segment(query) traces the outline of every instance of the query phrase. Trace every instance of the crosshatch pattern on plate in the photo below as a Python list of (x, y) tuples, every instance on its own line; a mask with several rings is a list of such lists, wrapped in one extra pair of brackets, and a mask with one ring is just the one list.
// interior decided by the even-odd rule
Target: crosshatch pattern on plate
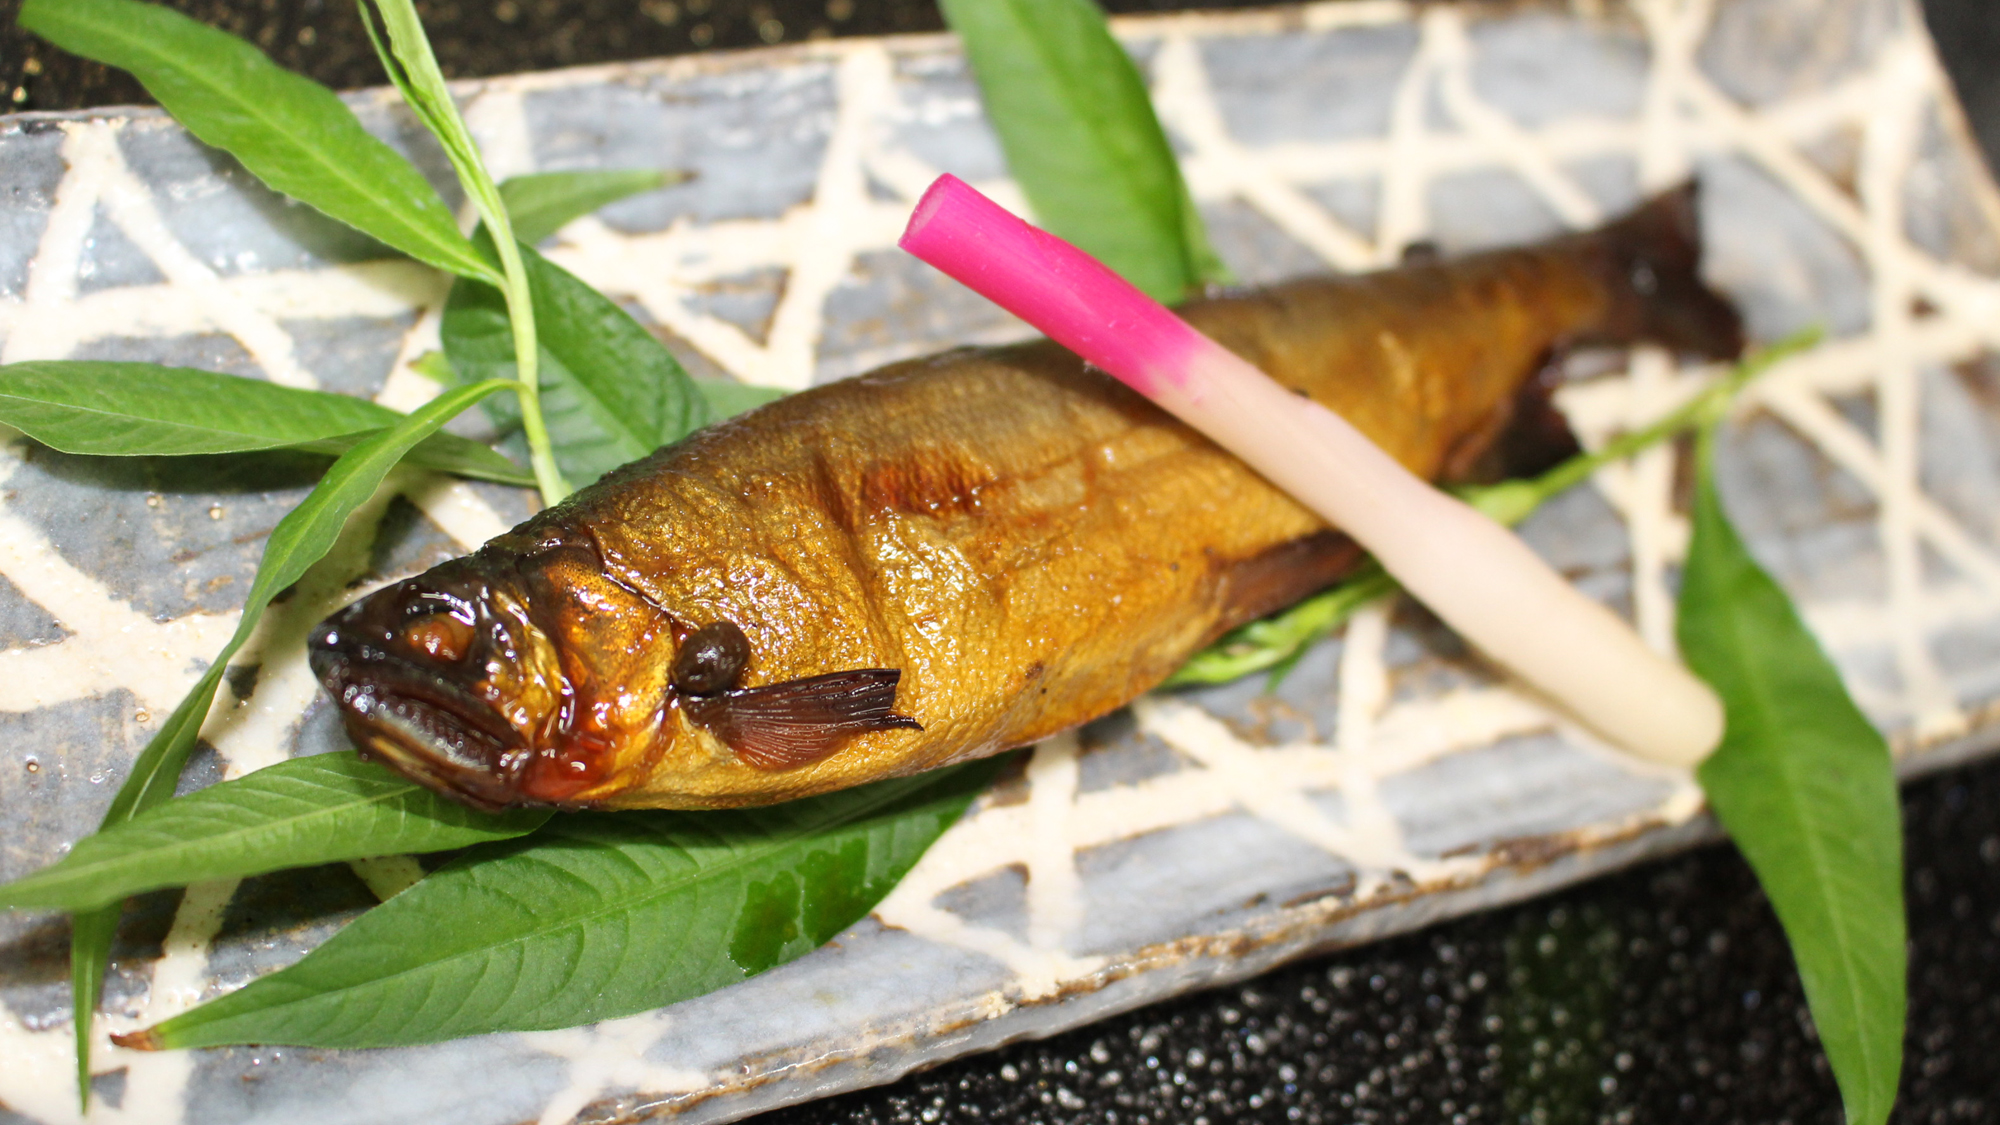
[[(1819, 322), (1829, 336), (1755, 385), (1724, 448), (1724, 491), (1755, 552), (1792, 591), (1864, 707), (1913, 761), (1986, 746), (2000, 692), (2000, 282), (2000, 211), (1913, 9), (1895, 0), (1640, 0), (1628, 6), (1478, 12), (1366, 0), (1277, 11), (1120, 20), (1223, 254), (1245, 282), (1389, 264), (1419, 238), (1456, 252), (1589, 226), (1692, 174), (1702, 182), (1710, 277), (1740, 303), (1760, 340)], [(944, 839), (879, 910), (824, 950), (718, 995), (589, 1028), (376, 1052), (127, 1053), (103, 1040), (290, 962), (367, 904), (384, 871), (366, 863), (146, 897), (128, 917), (98, 1030), (103, 1112), (134, 1121), (543, 1120), (680, 1111), (709, 1121), (899, 1074), (914, 1066), (1247, 972), (1300, 950), (1409, 928), (1682, 845), (1707, 831), (1689, 778), (1619, 760), (1479, 663), (1408, 603), (1365, 610), (1271, 696), (1257, 681), (1158, 696), (1042, 747)], [(794, 389), (949, 345), (1018, 338), (1024, 327), (892, 249), (911, 203), (947, 169), (1018, 205), (961, 57), (946, 37), (914, 36), (495, 79), (461, 86), (468, 118), (496, 172), (668, 165), (696, 178), (569, 225), (548, 255), (614, 295), (701, 372)], [(157, 113), (18, 116), (0, 123), (0, 358), (138, 358), (206, 367), (414, 405), (435, 391), (409, 364), (435, 344), (444, 279), (270, 193)], [(231, 629), (265, 532), (311, 483), (305, 467), (277, 458), (222, 467), (65, 458), (15, 436), (0, 456), (0, 722), (11, 746), (0, 769), (0, 879), (40, 867), (94, 824), (131, 757)], [(529, 511), (522, 493), (410, 474), (396, 477), (240, 656), (189, 780), (199, 784), (342, 743), (299, 652), (304, 629), (346, 598), (481, 543)], [(1632, 616), (1650, 642), (1670, 645), (1673, 577), (1686, 537), (1672, 449), (1611, 469), (1534, 517), (1525, 534), (1588, 590)], [(33, 1122), (73, 1120), (61, 920), (17, 915), (0, 924), (0, 1106)], [(1567, 387), (1561, 401), (1586, 445), (1663, 413), (1716, 374), (1642, 349), (1613, 371)], [(442, 161), (380, 91), (351, 96), (369, 127), (415, 157), (455, 202)]]

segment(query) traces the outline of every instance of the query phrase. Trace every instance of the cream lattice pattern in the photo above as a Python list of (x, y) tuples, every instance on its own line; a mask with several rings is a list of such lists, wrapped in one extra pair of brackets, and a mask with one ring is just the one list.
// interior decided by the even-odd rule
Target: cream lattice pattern
[[(1898, 688), (1859, 684), (1865, 705), (1910, 749), (1978, 730), (1987, 718), (1966, 708), (1991, 685), (1955, 681), (1938, 667), (1934, 637), (1947, 626), (2000, 629), (2000, 552), (1919, 486), (1920, 371), (1973, 359), (2000, 344), (2000, 285), (1913, 243), (1906, 230), (1907, 193), (1927, 113), (1953, 118), (1947, 85), (1910, 14), (1861, 67), (1804, 94), (1747, 107), (1719, 89), (1695, 59), (1715, 13), (1700, 0), (1641, 0), (1632, 11), (1651, 56), (1636, 120), (1574, 113), (1527, 125), (1483, 99), (1472, 78), (1473, 31), (1462, 9), (1371, 0), (1271, 14), (1154, 18), (1120, 28), (1147, 56), (1155, 96), (1200, 202), (1244, 204), (1334, 268), (1380, 266), (1435, 227), (1426, 189), (1438, 176), (1505, 168), (1567, 226), (1590, 226), (1607, 212), (1573, 170), (1593, 157), (1632, 160), (1643, 189), (1677, 182), (1702, 158), (1728, 153), (1747, 160), (1853, 246), (1872, 282), (1869, 326), (1784, 363), (1749, 397), (1870, 493), (1887, 582), (1881, 597), (1805, 605), (1821, 638), (1835, 653), (1887, 652)], [(1502, 682), (1398, 700), (1386, 655), (1391, 615), (1375, 606), (1349, 624), (1338, 665), (1339, 721), (1329, 737), (1262, 746), (1184, 698), (1147, 699), (1134, 709), (1140, 729), (1179, 753), (1183, 768), (1140, 781), (1081, 791), (1076, 739), (1058, 738), (1034, 750), (1025, 801), (984, 806), (946, 837), (877, 913), (887, 924), (1003, 963), (1006, 984), (963, 1001), (962, 1010), (992, 1016), (1102, 974), (1117, 956), (1075, 952), (1086, 896), (1076, 860), (1090, 849), (1238, 810), (1350, 863), (1360, 874), (1337, 904), (1349, 909), (1388, 885), (1467, 886), (1501, 865), (1495, 854), (1422, 855), (1378, 791), (1384, 780), (1505, 737), (1555, 729), (1580, 746), (1589, 740)], [(894, 123), (914, 113), (898, 64), (950, 55), (940, 39), (814, 45), (773, 54), (771, 66), (829, 69), (838, 99), (810, 200), (775, 217), (674, 225), (630, 235), (592, 218), (570, 224), (550, 256), (646, 313), (743, 381), (794, 388), (859, 362), (817, 358), (830, 296), (852, 277), (861, 256), (890, 248), (915, 198), (939, 170), (896, 141)], [(302, 319), (418, 315), (380, 399), (404, 409), (435, 391), (407, 362), (434, 346), (442, 281), (404, 262), (220, 274), (181, 243), (121, 154), (115, 120), (61, 122), (67, 166), (21, 294), (0, 302), (5, 361), (68, 356), (103, 335), (158, 337), (217, 331), (236, 340), (269, 379), (315, 386), (286, 325)], [(0, 504), (0, 573), (71, 632), (61, 643), (0, 651), (0, 710), (24, 712), (126, 688), (145, 713), (165, 714), (235, 622), (222, 613), (155, 622), (52, 550), (43, 531)], [(1414, 25), (1417, 47), (1398, 78), (1386, 133), (1337, 141), (1256, 144), (1232, 136), (1201, 47), (1233, 38)], [(367, 567), (374, 525), (393, 492), (405, 495), (451, 538), (468, 549), (503, 529), (504, 520), (466, 485), (404, 477), (361, 514), (340, 548), (266, 624), (246, 662), (267, 658), (252, 697), (214, 715), (205, 730), (233, 777), (281, 758), (315, 687), (299, 653), (301, 636)], [(98, 1068), (127, 1068), (125, 1097), (104, 1119), (177, 1120), (193, 1064), (183, 1055), (140, 1055), (112, 1048), (101, 1033), (152, 1022), (192, 1003), (209, 984), (206, 956), (235, 886), (195, 887), (181, 907), (142, 1004), (101, 1020)], [(662, 1013), (585, 1030), (528, 1037), (528, 1049), (570, 1060), (568, 1086), (544, 1105), (544, 1121), (565, 1121), (603, 1092), (693, 1090), (710, 1081), (701, 1071), (646, 1060), (673, 1020)], [(1687, 534), (1672, 505), (1673, 455), (1660, 450), (1595, 480), (1627, 528), (1638, 626), (1654, 645), (1671, 644), (1670, 572)], [(1587, 445), (1672, 407), (1712, 375), (1642, 351), (1624, 374), (1570, 388), (1562, 403)], [(0, 1103), (40, 1120), (72, 1120), (65, 1027), (32, 1030), (0, 1011)], [(588, 71), (498, 80), (474, 88), (467, 113), (497, 173), (534, 170), (525, 97), (600, 79)], [(1027, 871), (1025, 931), (1006, 933), (940, 906), (940, 893), (1010, 865)], [(107, 217), (156, 267), (162, 283), (83, 291), (78, 270), (97, 216)], [(774, 269), (786, 279), (762, 340), (700, 306), (705, 284)], [(1592, 830), (1604, 840), (1694, 816), (1699, 793), (1675, 775), (1657, 808)], [(1373, 226), (1345, 222), (1311, 189), (1348, 180), (1377, 188)], [(1852, 194), (1806, 154), (1813, 144), (1846, 132), (1860, 137)], [(1873, 436), (1836, 407), (1841, 397), (1872, 393), (1879, 420)], [(410, 872), (379, 861), (361, 873), (387, 893)], [(1982, 180), (1972, 192), (1997, 231), (2000, 206)], [(865, 1054), (878, 1032), (861, 1026), (838, 1053)], [(1308, 797), (1337, 792), (1340, 817)], [(21, 464), (16, 442), (1, 473)]]

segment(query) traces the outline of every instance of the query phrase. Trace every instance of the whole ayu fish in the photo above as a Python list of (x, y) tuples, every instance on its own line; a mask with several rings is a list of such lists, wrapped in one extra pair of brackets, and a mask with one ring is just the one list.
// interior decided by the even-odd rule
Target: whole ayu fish
[[(1035, 741), (1113, 710), (1155, 685), (1220, 633), (1337, 581), (1360, 559), (1353, 544), (1202, 437), (1051, 342), (918, 358), (796, 395), (702, 431), (621, 469), (467, 556), (370, 595), (316, 629), (310, 656), (359, 747), (420, 782), (475, 806), (719, 808), (784, 800), (977, 757)], [(1183, 306), (1185, 318), (1283, 383), (1339, 412), (1414, 471), (1436, 479), (1462, 476), (1508, 437), (1549, 422), (1541, 373), (1554, 352), (1576, 344), (1652, 342), (1720, 358), (1741, 348), (1737, 315), (1699, 281), (1693, 191), (1683, 188), (1600, 230), (1529, 247), (1351, 277), (1306, 280)]]

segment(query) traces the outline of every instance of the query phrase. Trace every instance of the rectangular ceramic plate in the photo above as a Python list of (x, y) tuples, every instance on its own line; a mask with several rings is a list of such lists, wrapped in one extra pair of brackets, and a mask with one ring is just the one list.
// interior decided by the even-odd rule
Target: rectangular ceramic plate
[[(1224, 255), (1245, 282), (1388, 264), (1419, 238), (1462, 252), (1591, 225), (1692, 174), (1701, 180), (1710, 277), (1738, 302), (1761, 341), (1819, 323), (1827, 342), (1768, 375), (1749, 397), (1722, 450), (1724, 494), (1754, 550), (1794, 594), (1863, 705), (1916, 770), (1989, 749), (2000, 729), (2000, 369), (2000, 210), (1912, 6), (1899, 0), (1731, 0), (1477, 9), (1373, 1), (1122, 22)], [(384, 866), (336, 867), (142, 898), (128, 915), (98, 1031), (99, 1096), (127, 1121), (554, 1122), (676, 1114), (708, 1122), (867, 1083), (1013, 1038), (1045, 1034), (1316, 949), (1353, 943), (1553, 887), (1712, 835), (1690, 777), (1623, 761), (1501, 679), (1409, 604), (1366, 610), (1270, 696), (1260, 680), (1158, 697), (1043, 747), (943, 840), (879, 910), (818, 953), (718, 994), (596, 1027), (382, 1051), (227, 1050), (146, 1055), (111, 1048), (104, 1034), (149, 1024), (293, 960), (367, 905)], [(699, 371), (794, 388), (953, 344), (1015, 338), (1022, 328), (892, 248), (911, 202), (936, 173), (949, 170), (1016, 202), (961, 57), (949, 37), (862, 40), (498, 79), (463, 87), (467, 113), (496, 171), (670, 166), (698, 177), (570, 225), (549, 255), (625, 301)], [(413, 404), (428, 388), (406, 365), (434, 344), (442, 279), (273, 194), (154, 111), (0, 118), (0, 358), (133, 358), (201, 366)], [(15, 436), (0, 451), (0, 880), (43, 866), (95, 824), (129, 761), (232, 627), (264, 534), (311, 479), (290, 462), (117, 462), (60, 456)], [(299, 652), (303, 631), (345, 596), (477, 545), (527, 513), (521, 493), (408, 476), (279, 610), (210, 721), (191, 785), (342, 744)], [(1686, 537), (1671, 450), (1603, 474), (1534, 518), (1525, 532), (1559, 566), (1666, 644), (1675, 564)], [(61, 918), (0, 917), (0, 1121), (74, 1118)], [(1660, 415), (1707, 375), (1642, 352), (1562, 398), (1586, 443)], [(368, 125), (445, 181), (443, 162), (380, 92), (353, 96)]]

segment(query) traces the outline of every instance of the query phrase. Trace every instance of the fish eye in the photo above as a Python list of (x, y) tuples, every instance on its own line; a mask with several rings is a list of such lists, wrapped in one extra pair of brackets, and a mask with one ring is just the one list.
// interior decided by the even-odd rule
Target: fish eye
[(704, 695), (732, 689), (739, 682), (750, 657), (750, 645), (741, 628), (731, 621), (723, 620), (699, 628), (684, 641), (673, 665), (672, 684), (678, 691), (694, 695)]
[(400, 638), (409, 647), (441, 662), (455, 662), (461, 660), (469, 650), (473, 639), (473, 628), (447, 612), (437, 612), (412, 621), (403, 627)]

